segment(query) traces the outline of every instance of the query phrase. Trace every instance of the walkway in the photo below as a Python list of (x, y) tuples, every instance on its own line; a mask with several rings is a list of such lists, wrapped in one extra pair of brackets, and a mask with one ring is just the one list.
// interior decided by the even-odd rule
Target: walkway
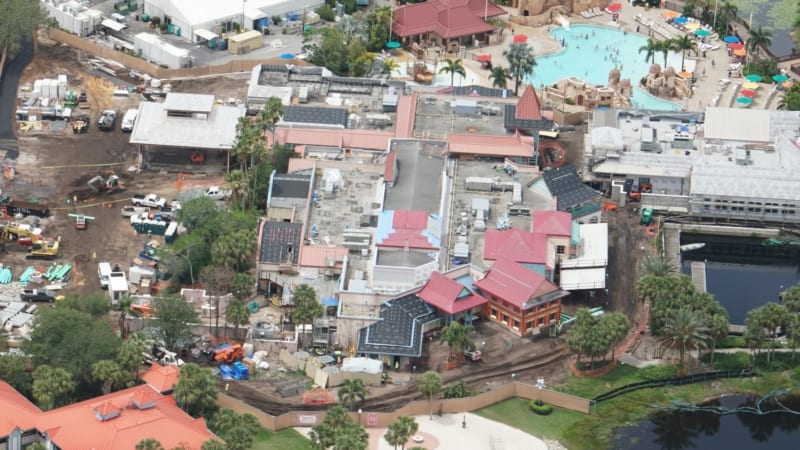
[(4, 153), (4, 157), (10, 159), (16, 159), (19, 155), (14, 127), (16, 123), (15, 118), (18, 86), (20, 77), (24, 69), (32, 59), (34, 54), (34, 46), (32, 40), (28, 40), (22, 44), (21, 49), (14, 59), (7, 63), (6, 67), (0, 71), (0, 152)]

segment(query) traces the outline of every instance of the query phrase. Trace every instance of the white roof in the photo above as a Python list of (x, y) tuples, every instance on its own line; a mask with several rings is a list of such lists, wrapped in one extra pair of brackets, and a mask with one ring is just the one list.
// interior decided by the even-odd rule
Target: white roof
[(214, 95), (205, 94), (168, 93), (163, 104), (165, 110), (172, 111), (192, 112), (201, 113), (210, 113), (212, 110), (214, 102)]
[(115, 21), (110, 19), (104, 19), (101, 23), (101, 25), (114, 31), (119, 32), (126, 28), (126, 26)]
[(127, 277), (122, 272), (122, 276), (109, 276), (109, 290), (123, 292), (129, 289), (127, 281)]
[(722, 108), (710, 107), (706, 109), (704, 127), (704, 136), (706, 140), (732, 140), (748, 142), (768, 142), (770, 138), (770, 111), (758, 109), (730, 108)]
[(367, 358), (360, 357), (356, 358), (344, 358), (341, 370), (343, 372), (352, 372), (378, 374), (382, 372), (383, 363), (379, 360), (375, 360)]
[(226, 150), (232, 148), (236, 137), (236, 128), (239, 118), (243, 116), (245, 111), (241, 108), (226, 106), (214, 106), (207, 118), (200, 118), (167, 116), (165, 103), (141, 102), (139, 114), (130, 139), (130, 143), (177, 147)]
[(595, 224), (579, 224), (580, 252), (577, 258), (563, 260), (561, 264), (560, 287), (567, 290), (594, 289), (605, 287), (606, 269), (608, 262), (608, 223), (599, 223)]
[(590, 289), (600, 289), (605, 288), (606, 274), (606, 270), (603, 266), (602, 268), (594, 268), (562, 270), (560, 276), (560, 281), (559, 285), (563, 289), (570, 291)]
[(213, 33), (213, 32), (206, 29), (201, 28), (194, 30), (194, 34), (199, 37), (206, 40), (210, 41), (218, 37), (220, 37), (215, 33)]
[(591, 143), (593, 148), (613, 150), (623, 150), (623, 139), (622, 130), (614, 127), (598, 127), (591, 130)]
[(260, 0), (232, 1), (206, 0), (146, 0), (150, 3), (169, 14), (177, 14), (183, 16), (191, 26), (199, 25), (207, 23), (216, 22), (220, 19), (233, 17), (241, 19), (243, 11), (248, 18), (255, 18), (266, 17), (262, 10), (268, 7), (278, 5), (286, 2), (281, 0)]

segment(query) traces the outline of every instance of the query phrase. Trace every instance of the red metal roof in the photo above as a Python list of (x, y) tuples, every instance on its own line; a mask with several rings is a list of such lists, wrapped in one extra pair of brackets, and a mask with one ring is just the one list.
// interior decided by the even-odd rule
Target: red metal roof
[(405, 248), (427, 250), (437, 250), (438, 248), (426, 237), (427, 225), (429, 213), (425, 211), (393, 210), (391, 232), (376, 243), (380, 247)]
[(36, 419), (43, 412), (26, 398), (4, 381), (0, 380), (0, 436), (7, 436), (16, 428), (23, 430), (29, 430), (35, 428)]
[(485, 298), (471, 291), (466, 287), (456, 281), (449, 278), (438, 272), (434, 272), (429, 280), (421, 290), (416, 294), (422, 300), (440, 310), (444, 311), (448, 314), (453, 315), (463, 312), (484, 304), (489, 301)]
[(519, 120), (542, 120), (541, 103), (532, 85), (528, 84), (525, 89), (517, 104), (515, 118)]
[(149, 385), (159, 393), (165, 393), (171, 391), (177, 382), (179, 377), (179, 369), (174, 366), (162, 366), (158, 364), (153, 364), (141, 377), (143, 381)]
[(492, 31), (494, 27), (483, 19), (506, 14), (506, 11), (493, 3), (483, 0), (430, 0), (424, 3), (408, 4), (398, 9), (394, 14), (393, 33), (401, 37), (413, 36), (429, 32), (433, 32), (444, 38), (455, 38), (468, 35)]
[(194, 419), (178, 407), (172, 397), (163, 396), (148, 385), (142, 385), (45, 412), (42, 412), (5, 382), (0, 381), (0, 435), (7, 436), (16, 426), (24, 430), (35, 429), (41, 433), (47, 433), (54, 444), (63, 449), (90, 449), (101, 450), (132, 449), (145, 437), (157, 439), (165, 448), (179, 447), (199, 450), (204, 441), (219, 438), (209, 431), (203, 419)]
[(537, 264), (546, 264), (547, 260), (547, 235), (523, 231), (516, 229), (509, 230), (487, 230), (485, 234), (484, 255), (484, 260), (493, 260), (506, 259), (520, 263)]
[(388, 183), (393, 183), (395, 179), (396, 173), (396, 159), (397, 155), (396, 151), (390, 151), (387, 155), (384, 165), (384, 181)]
[(541, 275), (517, 263), (504, 259), (496, 261), (483, 278), (474, 284), (481, 290), (487, 292), (498, 298), (510, 303), (517, 307), (522, 309), (529, 300), (554, 291), (559, 291), (558, 287)]
[(398, 100), (396, 119), (395, 134), (393, 135), (397, 138), (413, 138), (413, 129), (418, 95), (415, 93), (410, 96), (400, 96)]
[(540, 210), (534, 211), (532, 220), (533, 226), (533, 232), (539, 234), (543, 234), (547, 236), (560, 236), (571, 237), (572, 233), (572, 218), (570, 213), (553, 210)]
[[(394, 132), (356, 129), (331, 129), (299, 128), (278, 128), (275, 134), (278, 142), (284, 144), (329, 146), (327, 147), (375, 150), (386, 150), (390, 139), (394, 137)], [(268, 144), (271, 145), (271, 133), (266, 133)]]
[(529, 136), (517, 135), (511, 136), (489, 135), (479, 135), (463, 133), (451, 133), (448, 137), (449, 149), (449, 153), (456, 154), (487, 155), (513, 157), (521, 157), (528, 158), (533, 157), (533, 138)]

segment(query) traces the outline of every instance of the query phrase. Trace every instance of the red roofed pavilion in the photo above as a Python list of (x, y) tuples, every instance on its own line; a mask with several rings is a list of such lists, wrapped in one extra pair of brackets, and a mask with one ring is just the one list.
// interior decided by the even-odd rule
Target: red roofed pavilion
[(477, 315), (479, 308), (488, 303), (487, 299), (475, 293), (460, 283), (438, 272), (433, 272), (429, 280), (417, 294), (424, 302), (434, 307), (444, 316), (447, 325), (454, 320), (459, 320), (463, 317), (466, 323), (471, 323), (473, 315)]
[(493, 17), (506, 14), (506, 11), (488, 0), (430, 0), (423, 3), (408, 4), (396, 10), (393, 17), (392, 33), (402, 39), (405, 46), (426, 41), (449, 48), (450, 44), (472, 46), (476, 40), (488, 43), (488, 35), (495, 29), (486, 19)]
[(518, 102), (515, 114), (515, 118), (519, 120), (542, 120), (542, 108), (541, 103), (532, 85), (528, 84)]

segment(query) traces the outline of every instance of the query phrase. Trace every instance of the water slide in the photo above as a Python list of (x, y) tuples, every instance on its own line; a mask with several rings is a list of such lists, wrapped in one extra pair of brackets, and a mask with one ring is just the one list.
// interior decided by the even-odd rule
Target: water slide
[(570, 29), (570, 25), (569, 21), (560, 14), (557, 13), (556, 18), (556, 19), (565, 30), (569, 30)]

